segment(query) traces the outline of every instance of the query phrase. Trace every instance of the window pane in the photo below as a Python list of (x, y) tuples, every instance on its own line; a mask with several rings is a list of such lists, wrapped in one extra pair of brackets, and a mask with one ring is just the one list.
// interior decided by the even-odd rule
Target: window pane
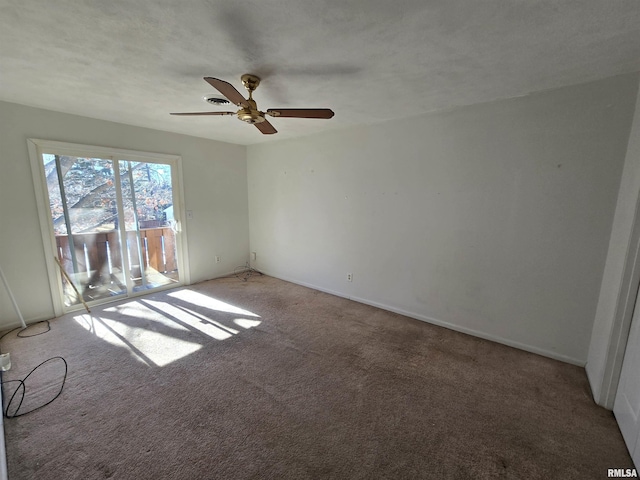
[(148, 289), (177, 282), (178, 278), (175, 233), (172, 227), (174, 223), (173, 208), (173, 195), (171, 169), (170, 165), (121, 160), (120, 165), (121, 183), (122, 187), (128, 250), (130, 255), (132, 275), (134, 282), (134, 290)]

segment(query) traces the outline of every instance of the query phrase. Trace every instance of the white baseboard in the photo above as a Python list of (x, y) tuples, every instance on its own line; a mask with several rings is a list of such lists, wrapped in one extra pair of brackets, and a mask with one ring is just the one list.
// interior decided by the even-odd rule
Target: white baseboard
[(364, 298), (351, 296), (292, 278), (276, 274), (271, 273), (265, 270), (257, 269), (266, 275), (337, 296), (385, 310), (432, 324), (477, 337), (550, 358), (581, 367), (585, 367), (585, 361), (537, 347), (525, 344), (484, 332), (437, 319), (389, 305)]

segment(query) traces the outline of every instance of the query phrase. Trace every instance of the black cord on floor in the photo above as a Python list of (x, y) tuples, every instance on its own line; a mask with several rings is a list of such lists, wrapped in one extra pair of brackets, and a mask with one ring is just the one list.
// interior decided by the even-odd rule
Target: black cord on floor
[[(68, 366), (66, 361), (63, 357), (58, 356), (52, 357), (44, 361), (31, 370), (22, 380), (12, 380), (2, 381), (2, 386), (6, 383), (20, 383), (20, 384), (13, 393), (3, 413), (6, 418), (14, 418), (26, 415), (42, 408), (48, 405), (58, 398), (62, 392), (63, 388), (65, 384), (68, 371)], [(26, 412), (18, 413), (23, 403), (26, 393), (26, 380), (31, 375), (40, 367), (49, 362), (58, 359), (64, 363), (64, 375), (60, 387), (60, 389), (52, 399), (45, 403)], [(21, 387), (22, 387), (22, 394), (18, 405), (14, 413), (10, 415), (9, 412), (11, 405)]]
[(239, 279), (246, 282), (250, 277), (254, 275), (258, 275), (262, 276), (263, 274), (256, 270), (251, 267), (249, 261), (243, 266), (239, 266), (235, 268), (234, 272), (234, 276)]
[[(36, 336), (41, 335), (50, 331), (51, 330), (51, 326), (50, 325), (49, 320), (44, 320), (27, 326), (27, 327), (22, 329), (17, 333), (17, 337), (23, 338), (27, 338)], [(47, 329), (41, 332), (29, 335), (20, 335), (32, 326), (40, 324), (41, 323), (46, 323), (47, 327)]]
[[(19, 383), (20, 385), (16, 388), (2, 413), (7, 418), (14, 418), (26, 415), (47, 406), (59, 397), (65, 384), (68, 371), (68, 366), (66, 361), (63, 357), (57, 356), (48, 359), (44, 361), (31, 370), (23, 379), (1, 381), (0, 385), (11, 383)], [(18, 413), (21, 408), (27, 392), (25, 382), (29, 376), (33, 374), (38, 368), (49, 362), (58, 359), (64, 363), (64, 375), (61, 382), (60, 389), (52, 399), (41, 405), (26, 412)], [(24, 338), (34, 337), (49, 332), (51, 328), (49, 320), (45, 320), (31, 324), (26, 327), (18, 327), (8, 331), (0, 336), (0, 340), (14, 331), (19, 330), (16, 337)], [(30, 328), (41, 323), (46, 323), (46, 330), (36, 333), (28, 335), (20, 335)], [(13, 414), (9, 414), (10, 407), (20, 389), (22, 390), (19, 403)]]
[[(26, 327), (17, 327), (13, 329), (6, 332), (0, 336), (0, 341), (7, 335), (15, 331), (15, 330), (19, 330), (17, 336), (21, 338), (27, 338), (37, 336), (49, 332), (51, 329), (50, 325), (49, 320), (44, 320), (31, 324)], [(26, 331), (30, 328), (41, 323), (46, 323), (47, 329), (41, 332), (29, 335), (21, 335), (21, 333)]]

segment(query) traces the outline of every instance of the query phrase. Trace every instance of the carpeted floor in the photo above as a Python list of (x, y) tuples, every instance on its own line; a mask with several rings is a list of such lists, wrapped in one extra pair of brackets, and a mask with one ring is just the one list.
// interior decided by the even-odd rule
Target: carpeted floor
[[(91, 316), (79, 312), (51, 321), (51, 332), (28, 338), (18, 338), (15, 331), (0, 341), (1, 352), (11, 352), (13, 366), (3, 379), (23, 378), (32, 368), (50, 357), (63, 356), (68, 364), (68, 376), (62, 394), (48, 406), (24, 416), (5, 420), (10, 479), (295, 479), (606, 479), (607, 469), (633, 467), (612, 414), (593, 403), (583, 369), (271, 278), (252, 276), (247, 282), (226, 278), (93, 309)], [(64, 370), (62, 360), (50, 361), (27, 379), (27, 395), (19, 412), (25, 412), (56, 396)], [(17, 383), (4, 385), (5, 402)], [(15, 400), (8, 413), (15, 413)]]

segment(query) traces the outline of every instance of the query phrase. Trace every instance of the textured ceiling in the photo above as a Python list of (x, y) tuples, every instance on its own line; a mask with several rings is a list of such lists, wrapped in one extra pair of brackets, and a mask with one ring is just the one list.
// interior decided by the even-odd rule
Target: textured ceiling
[[(505, 98), (640, 70), (640, 3), (636, 0), (375, 0), (363, 1), (325, 0), (242, 0), (84, 0), (0, 0), (0, 100), (240, 144), (296, 137), (354, 125), (419, 115), (425, 112)], [(264, 137), (257, 129), (232, 117), (171, 117), (168, 112), (226, 110), (206, 104), (201, 97), (215, 92), (201, 77), (212, 76), (229, 81), (245, 94), (238, 77), (247, 72), (258, 74), (263, 80), (255, 95), (259, 108), (329, 107), (337, 113), (332, 120), (270, 119), (280, 133)]]

